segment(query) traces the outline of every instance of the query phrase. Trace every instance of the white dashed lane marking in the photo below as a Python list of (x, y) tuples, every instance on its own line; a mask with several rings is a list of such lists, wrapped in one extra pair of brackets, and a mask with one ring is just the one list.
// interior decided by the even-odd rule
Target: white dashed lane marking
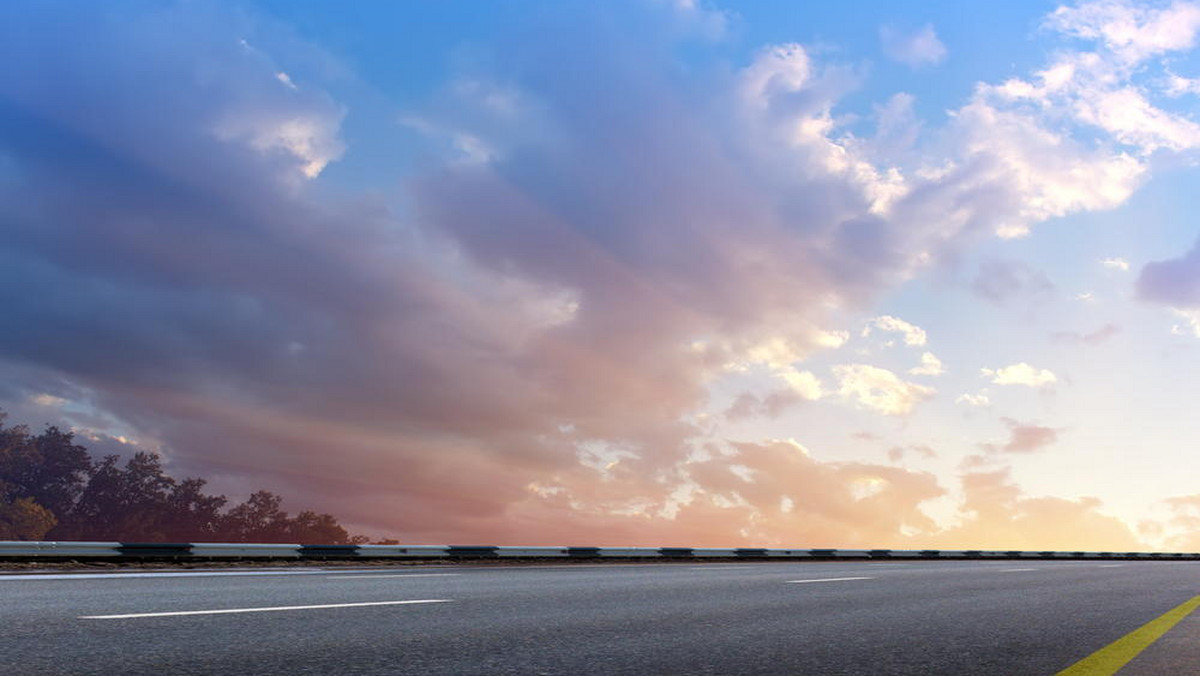
[(816, 583), (827, 582), (852, 581), (861, 580), (871, 580), (876, 578), (870, 577), (840, 577), (838, 578), (806, 579), (804, 580), (791, 580), (784, 582), (790, 584)]
[(355, 579), (402, 578), (417, 578), (440, 577), (456, 576), (461, 575), (456, 573), (440, 573), (418, 574), (405, 574), (374, 574), (352, 575), (331, 575), (328, 579), (346, 580)]

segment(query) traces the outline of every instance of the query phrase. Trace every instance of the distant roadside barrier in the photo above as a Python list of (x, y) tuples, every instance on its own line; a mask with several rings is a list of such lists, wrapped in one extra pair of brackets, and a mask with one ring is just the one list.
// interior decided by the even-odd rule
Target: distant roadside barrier
[(1049, 559), (1060, 560), (1200, 560), (1200, 553), (972, 550), (811, 549), (650, 547), (487, 546), (429, 545), (361, 545), (193, 543), (75, 542), (46, 542), (0, 541), (0, 560), (77, 559), (166, 560), (197, 559), (449, 559), (466, 560), (489, 559), (719, 559), (750, 560), (977, 560)]

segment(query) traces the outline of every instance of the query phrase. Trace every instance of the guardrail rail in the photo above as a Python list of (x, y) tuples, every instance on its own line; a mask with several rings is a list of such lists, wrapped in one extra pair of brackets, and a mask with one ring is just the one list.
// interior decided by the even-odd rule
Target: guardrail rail
[(0, 541), (0, 560), (85, 559), (154, 560), (207, 559), (340, 559), (642, 559), (831, 560), (858, 559), (885, 560), (968, 560), (991, 559), (1118, 560), (1200, 560), (1200, 553), (979, 550), (920, 550), (796, 548), (611, 547), (545, 546), (385, 545), (283, 544), (247, 543), (181, 543)]

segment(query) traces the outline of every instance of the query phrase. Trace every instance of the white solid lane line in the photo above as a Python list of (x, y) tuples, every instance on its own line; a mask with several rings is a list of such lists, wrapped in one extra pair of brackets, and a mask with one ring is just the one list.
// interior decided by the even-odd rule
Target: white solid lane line
[(807, 579), (803, 580), (793, 580), (785, 581), (785, 583), (792, 584), (812, 583), (844, 581), (867, 580), (876, 579), (872, 577), (841, 577), (839, 578)]
[(1008, 569), (997, 571), (1002, 573), (1017, 572), (1027, 572), (1039, 570), (1035, 568), (1016, 568), (1012, 569)]
[(461, 575), (456, 573), (440, 573), (418, 574), (402, 574), (375, 574), (353, 575), (332, 575), (327, 579), (336, 579), (340, 580), (355, 579), (401, 578), (415, 578), (438, 577), (456, 576)]
[(330, 574), (337, 571), (322, 570), (274, 570), (252, 571), (192, 571), (156, 572), (86, 573), (28, 574), (0, 575), (0, 582), (9, 581), (81, 580), (113, 579), (177, 578), (186, 577), (249, 576), (284, 576)]
[(388, 601), (314, 605), (267, 607), (227, 609), (189, 611), (160, 612), (107, 615), (81, 616), (77, 619), (120, 619), (204, 615), (301, 610), (376, 606), (443, 603), (452, 602), (446, 599), (425, 599), (419, 600)]
[[(306, 570), (286, 569), (240, 570), (235, 571), (217, 570), (163, 571), (98, 573), (80, 573), (0, 574), (0, 582), (24, 581), (73, 580), (121, 579), (171, 578), (239, 576), (292, 576), (319, 575), (353, 577), (370, 571), (362, 569), (342, 570), (324, 568), (304, 569)], [(415, 576), (450, 575), (445, 573), (434, 574), (403, 574)]]
[(1099, 565), (1095, 567), (1104, 568), (1112, 568), (1123, 567), (1123, 564), (1105, 564), (1103, 565)]

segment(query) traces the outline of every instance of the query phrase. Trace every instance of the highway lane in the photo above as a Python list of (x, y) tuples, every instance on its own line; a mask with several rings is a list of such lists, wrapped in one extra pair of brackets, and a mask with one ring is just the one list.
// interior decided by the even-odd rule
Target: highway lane
[[(0, 674), (17, 674), (804, 674), (1054, 674), (1200, 594), (1200, 562), (989, 561), (985, 562), (695, 563), (514, 567), (428, 566), (356, 570), (252, 571), (205, 575), (0, 576)], [(1194, 673), (1200, 623), (1190, 616), (1128, 666), (1129, 674), (1141, 662), (1144, 673)]]

